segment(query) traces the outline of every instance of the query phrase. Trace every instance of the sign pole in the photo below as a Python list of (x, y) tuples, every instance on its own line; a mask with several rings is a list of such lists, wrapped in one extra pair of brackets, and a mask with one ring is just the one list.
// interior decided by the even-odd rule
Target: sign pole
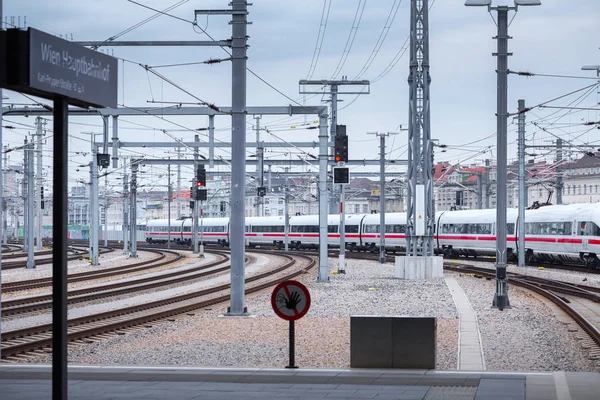
[(295, 366), (295, 320), (290, 320), (289, 323), (289, 365), (285, 368), (292, 369), (298, 368), (299, 367)]
[(67, 245), (68, 201), (67, 197), (68, 189), (68, 99), (62, 96), (56, 96), (54, 100), (53, 120), (54, 128), (53, 143), (54, 147), (53, 172), (54, 189), (53, 194), (53, 279), (52, 338), (52, 400), (66, 400), (68, 379), (67, 364), (68, 360), (67, 354)]
[(289, 280), (278, 284), (273, 291), (271, 297), (271, 301), (272, 307), (276, 315), (285, 320), (289, 321), (289, 364), (284, 368), (293, 369), (298, 368), (295, 364), (295, 320), (299, 319), (305, 316), (310, 307), (311, 299), (309, 291), (303, 284), (297, 281)]
[(53, 207), (52, 326), (52, 400), (66, 400), (68, 393), (67, 347), (68, 339), (67, 297), (68, 195), (68, 108), (69, 104), (81, 107), (117, 107), (117, 75), (118, 63), (116, 59), (35, 29), (29, 28), (26, 32), (19, 29), (0, 30), (0, 46), (2, 53), (0, 59), (0, 86), (15, 91), (53, 100), (53, 146), (54, 150), (53, 167)]

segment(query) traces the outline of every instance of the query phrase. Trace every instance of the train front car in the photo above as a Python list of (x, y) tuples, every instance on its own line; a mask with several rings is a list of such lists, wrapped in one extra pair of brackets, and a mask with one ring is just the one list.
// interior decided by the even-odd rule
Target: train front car
[(587, 268), (600, 268), (600, 263), (597, 256), (600, 252), (600, 206), (596, 204), (574, 204), (543, 207), (539, 209), (527, 211), (525, 219), (526, 245), (526, 262), (531, 263), (536, 262), (569, 263), (577, 260), (584, 263)]
[[(437, 218), (437, 227), (436, 245), (439, 252), (450, 258), (457, 258), (461, 255), (474, 257), (481, 256), (495, 255), (496, 247), (496, 210), (492, 209), (485, 210), (466, 210), (441, 212)], [(509, 259), (514, 259), (516, 253), (515, 234), (517, 218), (517, 209), (507, 209), (507, 245)]]
[(594, 204), (591, 211), (590, 223), (586, 225), (585, 229), (587, 242), (586, 246), (587, 254), (583, 254), (582, 258), (588, 268), (600, 269), (600, 260), (597, 255), (600, 255), (600, 204)]
[[(391, 252), (404, 251), (406, 247), (406, 213), (385, 213), (385, 244), (386, 250)], [(362, 219), (361, 230), (361, 248), (366, 251), (370, 251), (374, 253), (379, 251), (380, 241), (380, 214), (368, 214)]]

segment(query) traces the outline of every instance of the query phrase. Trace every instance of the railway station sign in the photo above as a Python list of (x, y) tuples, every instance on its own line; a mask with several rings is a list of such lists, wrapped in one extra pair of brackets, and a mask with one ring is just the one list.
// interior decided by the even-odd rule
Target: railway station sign
[(307, 314), (311, 304), (310, 294), (307, 288), (300, 282), (292, 280), (288, 280), (280, 283), (275, 288), (271, 297), (271, 301), (274, 312), (282, 319), (290, 321), (298, 320)]
[(68, 98), (68, 103), (82, 107), (117, 107), (118, 62), (115, 58), (32, 28), (27, 30), (11, 29), (0, 32), (0, 87), (52, 100), (58, 95)]

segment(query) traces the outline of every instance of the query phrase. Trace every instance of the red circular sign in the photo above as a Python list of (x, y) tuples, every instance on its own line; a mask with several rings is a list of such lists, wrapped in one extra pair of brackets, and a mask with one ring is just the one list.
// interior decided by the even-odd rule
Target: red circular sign
[(271, 298), (272, 307), (275, 313), (281, 318), (289, 321), (293, 320), (297, 320), (305, 316), (309, 309), (311, 304), (311, 298), (308, 289), (300, 282), (292, 280), (288, 280), (277, 285), (273, 291)]

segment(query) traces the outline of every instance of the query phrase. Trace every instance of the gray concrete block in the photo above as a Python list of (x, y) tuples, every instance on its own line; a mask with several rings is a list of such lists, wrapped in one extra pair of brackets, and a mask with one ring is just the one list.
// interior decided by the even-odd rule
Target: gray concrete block
[(393, 345), (392, 351), (393, 357), (392, 368), (436, 369), (436, 354), (437, 350), (436, 333), (437, 322), (435, 317), (399, 317), (393, 319), (392, 329)]
[(388, 317), (368, 316), (351, 316), (351, 361), (350, 363), (352, 368), (392, 368), (393, 363), (392, 356), (392, 319)]
[(435, 369), (436, 359), (436, 317), (351, 316), (351, 368), (393, 368), (416, 369)]

